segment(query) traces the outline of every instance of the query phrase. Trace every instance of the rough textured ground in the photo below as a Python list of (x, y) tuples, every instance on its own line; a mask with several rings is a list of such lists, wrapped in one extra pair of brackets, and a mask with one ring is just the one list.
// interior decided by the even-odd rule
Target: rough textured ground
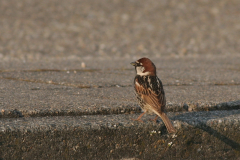
[(137, 118), (138, 115), (107, 115), (72, 117), (65, 116), (61, 117), (32, 118), (5, 119), (1, 122), (5, 125), (0, 130), (5, 130), (2, 134), (1, 146), (3, 157), (13, 159), (27, 159), (31, 158), (42, 159), (74, 159), (115, 159), (124, 158), (157, 159), (161, 158), (168, 159), (219, 159), (223, 158), (234, 159), (240, 156), (240, 141), (239, 136), (240, 110), (232, 110), (230, 111), (216, 111), (202, 112), (180, 113), (175, 113), (174, 116), (170, 114), (175, 123), (173, 124), (178, 130), (177, 134), (170, 135), (166, 134), (166, 130), (162, 128), (162, 122), (158, 124), (146, 121), (150, 116), (144, 117), (145, 124), (139, 124), (139, 122), (133, 122), (130, 118)]
[[(240, 155), (240, 112), (240, 6), (240, 2), (236, 0), (202, 1), (203, 0), (191, 1), (187, 0), (177, 1), (154, 0), (144, 1), (131, 0), (127, 1), (115, 0), (90, 1), (62, 0), (37, 1), (33, 0), (0, 0), (0, 155), (0, 159), (174, 159), (238, 159)], [(141, 112), (134, 97), (132, 84), (135, 73), (133, 68), (129, 63), (138, 59), (142, 56), (146, 56), (153, 60), (157, 68), (157, 73), (164, 85), (167, 99), (167, 112), (177, 130), (176, 134), (168, 135), (161, 119), (156, 123), (147, 121), (154, 115), (147, 115), (143, 117), (144, 123), (133, 122), (131, 118), (136, 118)]]

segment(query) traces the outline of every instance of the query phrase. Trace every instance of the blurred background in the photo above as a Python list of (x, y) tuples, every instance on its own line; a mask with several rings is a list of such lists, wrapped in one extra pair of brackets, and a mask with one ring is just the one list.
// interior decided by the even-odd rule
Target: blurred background
[(45, 0), (41, 1), (37, 0), (0, 0), (0, 60), (21, 60), (25, 61), (40, 60), (46, 60), (50, 58), (90, 59), (93, 58), (129, 58), (145, 56), (153, 57), (170, 56), (176, 57), (204, 55), (239, 55), (240, 51), (240, 0), (178, 0), (113, 0)]

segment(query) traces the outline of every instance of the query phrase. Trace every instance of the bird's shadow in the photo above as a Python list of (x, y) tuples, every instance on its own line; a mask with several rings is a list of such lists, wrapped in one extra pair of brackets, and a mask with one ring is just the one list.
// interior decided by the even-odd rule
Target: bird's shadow
[(239, 108), (236, 110), (221, 110), (209, 111), (191, 112), (187, 112), (176, 116), (171, 118), (173, 120), (177, 120), (183, 122), (200, 129), (206, 132), (215, 137), (226, 144), (230, 146), (235, 150), (236, 150), (240, 151), (240, 144), (224, 135), (219, 132), (211, 127), (207, 125), (207, 121), (215, 119), (227, 117), (233, 115), (240, 114), (240, 105)]

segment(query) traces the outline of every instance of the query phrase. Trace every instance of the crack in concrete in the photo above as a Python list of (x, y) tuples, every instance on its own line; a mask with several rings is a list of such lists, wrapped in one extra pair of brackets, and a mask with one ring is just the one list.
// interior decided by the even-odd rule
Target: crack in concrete
[(62, 82), (57, 82), (49, 81), (37, 80), (31, 79), (33, 80), (29, 79), (16, 78), (10, 77), (0, 77), (2, 79), (12, 80), (21, 81), (35, 83), (51, 84), (55, 85), (59, 85), (68, 86), (80, 88), (92, 88), (95, 86), (91, 86), (76, 84), (74, 84)]
[[(4, 79), (11, 80), (27, 82), (36, 83), (49, 84), (65, 86), (80, 88), (103, 88), (120, 87), (130, 87), (133, 85), (126, 85), (114, 84), (106, 86), (96, 85), (88, 85), (76, 84), (64, 82), (56, 82), (49, 80), (51, 81), (47, 81), (32, 79), (15, 78), (13, 77), (0, 77), (0, 79)], [(221, 83), (203, 84), (193, 84), (184, 83), (180, 84), (165, 84), (162, 86), (208, 86), (206, 85), (213, 86), (236, 86), (240, 85), (240, 83)]]
[[(9, 77), (0, 77), (0, 79), (4, 79), (20, 81), (35, 83), (49, 84), (67, 86), (79, 88), (101, 88), (120, 87), (129, 87), (133, 85), (127, 85), (113, 84), (108, 86), (94, 85), (88, 85), (78, 84), (63, 82), (46, 81), (42, 80), (32, 79), (28, 79)], [(0, 73), (13, 72), (75, 72), (100, 72), (103, 70), (97, 69), (35, 69), (31, 70), (0, 70)], [(183, 83), (178, 83), (174, 84), (164, 84), (164, 86), (204, 86), (208, 85), (213, 86), (236, 86), (240, 85), (240, 83), (213, 83), (201, 84)], [(122, 68), (118, 69), (114, 69), (119, 71), (128, 70), (133, 70), (131, 69), (125, 68)], [(113, 69), (106, 69), (108, 71)], [(115, 73), (118, 74), (120, 73)]]
[[(35, 83), (50, 84), (57, 85), (66, 86), (80, 88), (104, 88), (119, 87), (129, 87), (133, 85), (124, 85), (114, 84), (106, 86), (96, 85), (85, 85), (77, 84), (62, 82), (45, 81), (42, 80), (30, 79), (14, 78), (12, 77), (0, 77), (0, 79), (14, 80), (19, 81), (28, 82)], [(38, 90), (37, 88), (36, 90)]]
[(62, 69), (64, 70), (58, 69), (34, 69), (32, 70), (0, 70), (0, 74), (2, 71), (2, 73), (7, 72), (64, 72), (71, 71), (75, 72), (73, 71), (80, 72), (96, 72), (101, 70), (99, 69)]

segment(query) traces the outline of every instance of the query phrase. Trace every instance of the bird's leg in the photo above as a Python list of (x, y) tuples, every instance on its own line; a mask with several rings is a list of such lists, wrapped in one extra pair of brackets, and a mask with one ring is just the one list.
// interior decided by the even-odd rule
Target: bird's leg
[(150, 119), (150, 121), (154, 121), (156, 124), (158, 117), (158, 115), (155, 115), (157, 116), (153, 119)]
[(141, 119), (141, 117), (146, 113), (144, 112), (136, 119), (131, 119), (135, 121), (143, 122)]

